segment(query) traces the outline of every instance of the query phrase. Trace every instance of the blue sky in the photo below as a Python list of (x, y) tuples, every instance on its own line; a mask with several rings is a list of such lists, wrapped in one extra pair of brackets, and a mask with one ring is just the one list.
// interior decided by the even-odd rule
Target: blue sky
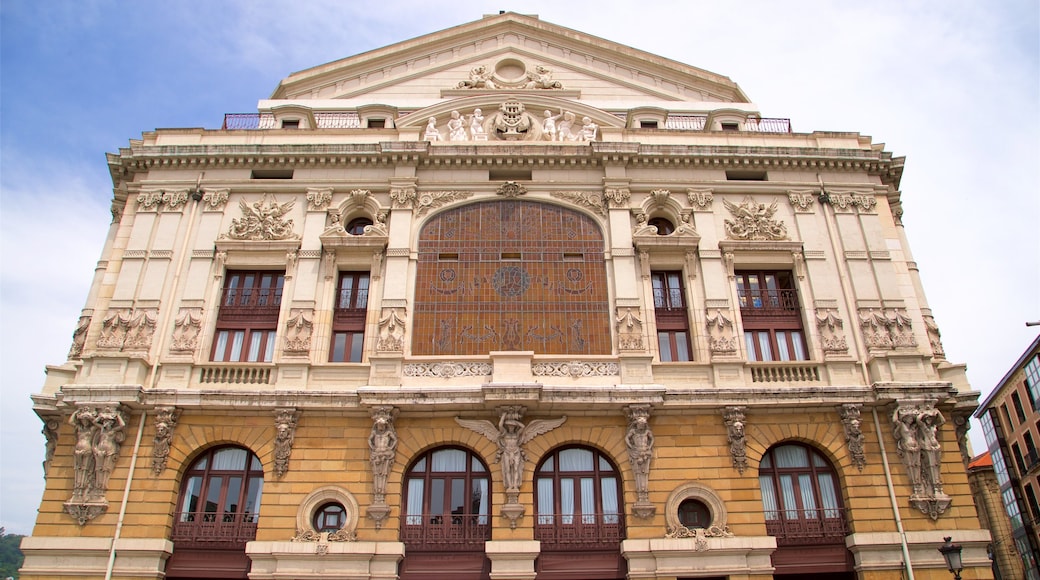
[[(966, 363), (973, 388), (987, 394), (1037, 334), (1023, 322), (1040, 319), (1040, 6), (1035, 0), (902, 2), (632, 1), (429, 2), (384, 0), (374, 10), (369, 3), (338, 1), (213, 1), (149, 2), (4, 0), (0, 5), (0, 524), (11, 533), (30, 533), (42, 492), (43, 438), (28, 395), (42, 390), (45, 365), (63, 364), (108, 229), (111, 186), (104, 155), (157, 127), (220, 127), (224, 112), (250, 112), (290, 73), (470, 21), (503, 9), (523, 13), (731, 77), (767, 116), (790, 118), (795, 131), (857, 131), (907, 160), (902, 186), (907, 234), (951, 362)], [(982, 447), (978, 425), (971, 433), (978, 452)]]

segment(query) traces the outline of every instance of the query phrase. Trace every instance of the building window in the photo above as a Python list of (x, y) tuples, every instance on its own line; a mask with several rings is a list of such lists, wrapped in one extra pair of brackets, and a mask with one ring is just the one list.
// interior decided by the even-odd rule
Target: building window
[(656, 271), (651, 273), (660, 358), (662, 362), (690, 361), (692, 360), (688, 317), (681, 271)]
[(619, 473), (607, 458), (597, 451), (584, 448), (566, 448), (551, 452), (536, 469), (535, 480), (536, 523), (535, 539), (542, 542), (543, 550), (603, 549), (615, 551), (624, 535), (623, 512), (620, 505), (622, 493)]
[(659, 125), (658, 121), (654, 120), (639, 120), (639, 127), (642, 129), (657, 129)]
[(441, 448), (426, 453), (414, 463), (407, 472), (404, 483), (405, 505), (402, 511), (401, 538), (409, 550), (433, 549), (459, 551), (483, 551), (485, 541), (490, 539), (490, 474), (483, 462), (471, 451), (455, 448)]
[(648, 220), (648, 225), (656, 227), (658, 235), (668, 235), (674, 232), (675, 228), (671, 221), (662, 217), (656, 217)]
[(223, 447), (209, 451), (195, 461), (185, 474), (172, 536), (178, 547), (197, 547), (233, 549), (244, 549), (245, 543), (255, 539), (263, 484), (263, 468), (257, 456), (246, 449), (235, 447)]
[(281, 272), (263, 271), (228, 271), (225, 276), (225, 284), (217, 320), (215, 337), (211, 360), (222, 362), (272, 362), (285, 275)]
[(319, 533), (327, 532), (332, 533), (340, 530), (346, 524), (346, 511), (343, 505), (336, 502), (330, 502), (321, 506), (314, 515), (313, 526), (315, 530)]
[(367, 121), (367, 128), (377, 128), (381, 129), (385, 128), (386, 124), (386, 119), (382, 118), (369, 118)]
[(1015, 423), (1012, 420), (1006, 403), (1002, 403), (1000, 407), (1003, 414), (1008, 427), (1008, 431), (1013, 431), (1015, 427)]
[(1020, 425), (1026, 422), (1026, 417), (1022, 403), (1018, 392), (1012, 392), (1012, 402), (1015, 410), (1016, 416)]
[(694, 499), (687, 499), (682, 502), (678, 509), (678, 516), (680, 523), (687, 528), (691, 529), (702, 528), (707, 528), (711, 525), (712, 519), (711, 513), (709, 509), (704, 503)]
[(300, 129), (300, 120), (296, 119), (292, 120), (281, 120), (281, 128), (286, 129)]
[(816, 450), (802, 444), (785, 444), (769, 449), (760, 462), (759, 479), (768, 534), (777, 537), (778, 546), (826, 543), (843, 543), (846, 532), (845, 516), (834, 470), (826, 459)]
[(1036, 355), (1025, 365), (1025, 382), (1031, 403), (1034, 410), (1037, 410), (1037, 406), (1040, 401), (1040, 355)]
[(739, 271), (735, 273), (746, 346), (749, 360), (762, 361), (784, 361), (809, 360), (802, 324), (800, 307), (792, 273), (788, 271)]
[(355, 218), (348, 223), (345, 229), (348, 234), (353, 235), (364, 235), (364, 228), (373, 224), (372, 220), (365, 217)]
[(369, 287), (369, 274), (361, 272), (340, 272), (333, 317), (332, 342), (330, 350), (330, 362), (361, 362), (363, 353), (364, 333)]

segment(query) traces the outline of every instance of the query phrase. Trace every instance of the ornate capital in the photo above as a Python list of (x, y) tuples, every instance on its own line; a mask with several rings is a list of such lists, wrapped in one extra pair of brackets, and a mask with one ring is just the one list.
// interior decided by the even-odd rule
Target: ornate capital
[(333, 188), (307, 188), (306, 198), (308, 202), (308, 211), (323, 211), (327, 209), (332, 200)]
[(631, 191), (626, 187), (609, 187), (604, 189), (604, 197), (607, 201), (610, 208), (622, 208), (626, 207), (631, 197)]
[(687, 188), (687, 198), (690, 205), (695, 211), (711, 211), (714, 199), (712, 189), (705, 189)]

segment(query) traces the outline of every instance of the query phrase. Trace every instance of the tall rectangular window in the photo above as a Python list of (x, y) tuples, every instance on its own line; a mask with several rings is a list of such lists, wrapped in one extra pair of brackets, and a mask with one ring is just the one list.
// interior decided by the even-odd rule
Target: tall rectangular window
[(227, 271), (218, 315), (211, 359), (220, 362), (271, 362), (273, 358), (278, 320), (284, 283), (284, 273), (273, 271)]
[(1026, 417), (1022, 403), (1021, 399), (1018, 392), (1012, 392), (1011, 396), (1013, 405), (1015, 410), (1016, 416), (1020, 425), (1026, 422)]
[(691, 350), (688, 316), (685, 300), (685, 292), (682, 280), (682, 273), (678, 271), (655, 271), (651, 273), (660, 358), (662, 362), (691, 361)]
[(1027, 392), (1033, 409), (1038, 411), (1038, 404), (1040, 404), (1040, 354), (1033, 357), (1025, 366), (1024, 370), (1025, 374), (1025, 383), (1027, 388)]
[(361, 362), (363, 354), (364, 332), (369, 290), (369, 274), (361, 272), (340, 272), (335, 299), (333, 319), (332, 339), (329, 362)]
[(809, 360), (802, 324), (800, 305), (792, 274), (787, 271), (739, 271), (735, 273), (744, 329), (745, 343), (750, 361), (784, 361)]

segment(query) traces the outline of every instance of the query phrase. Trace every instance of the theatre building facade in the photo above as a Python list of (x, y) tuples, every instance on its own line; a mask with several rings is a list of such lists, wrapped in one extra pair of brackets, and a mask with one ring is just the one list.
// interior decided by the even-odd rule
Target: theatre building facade
[(963, 546), (964, 578), (989, 578), (988, 533), (979, 527), (965, 470), (967, 417), (978, 407), (961, 365), (947, 362), (904, 232), (899, 188), (903, 162), (866, 136), (845, 132), (794, 132), (787, 119), (766, 117), (729, 78), (523, 15), (504, 13), (292, 74), (251, 114), (228, 114), (221, 129), (159, 129), (107, 156), (113, 182), (112, 223), (66, 362), (52, 366), (33, 404), (46, 433), (46, 489), (33, 534), (24, 540), (22, 578), (566, 579), (949, 578), (938, 547), (947, 535)]

